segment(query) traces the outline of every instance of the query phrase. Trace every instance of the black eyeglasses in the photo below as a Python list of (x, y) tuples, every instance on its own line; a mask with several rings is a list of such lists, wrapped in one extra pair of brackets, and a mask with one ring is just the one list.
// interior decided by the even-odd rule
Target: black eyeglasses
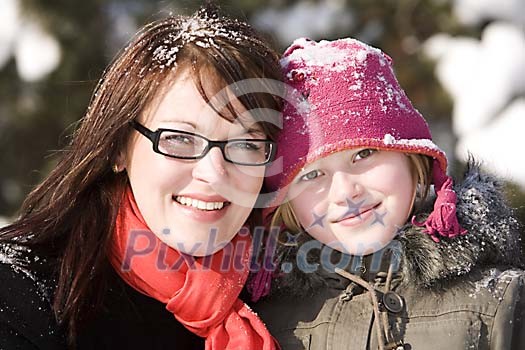
[(232, 163), (240, 165), (255, 166), (264, 165), (272, 161), (276, 152), (276, 143), (270, 140), (264, 139), (234, 139), (222, 141), (218, 141), (210, 140), (200, 135), (189, 132), (177, 130), (160, 128), (155, 131), (150, 130), (135, 120), (130, 121), (132, 127), (151, 141), (155, 152), (170, 157), (180, 159), (199, 159), (204, 157), (212, 147), (219, 147), (225, 160)]

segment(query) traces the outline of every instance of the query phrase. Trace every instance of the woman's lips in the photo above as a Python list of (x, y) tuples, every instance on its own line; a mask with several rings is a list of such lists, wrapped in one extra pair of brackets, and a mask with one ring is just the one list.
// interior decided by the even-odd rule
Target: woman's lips
[(192, 219), (204, 223), (212, 223), (222, 218), (226, 213), (231, 203), (221, 196), (191, 195), (184, 195), (172, 196), (173, 201), (178, 209), (187, 216)]
[(217, 198), (209, 199), (205, 200), (197, 199), (193, 197), (179, 195), (171, 197), (178, 203), (189, 207), (193, 207), (202, 210), (220, 210), (226, 205), (230, 203), (222, 198)]

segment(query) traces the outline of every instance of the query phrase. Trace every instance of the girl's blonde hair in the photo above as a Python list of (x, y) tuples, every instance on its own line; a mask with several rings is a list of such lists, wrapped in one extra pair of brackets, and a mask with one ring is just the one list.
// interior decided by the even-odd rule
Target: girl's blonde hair
[[(415, 193), (415, 199), (410, 213), (418, 212), (425, 201), (429, 193), (432, 180), (432, 158), (426, 155), (409, 153), (406, 154), (410, 161), (411, 171), (416, 184)], [(284, 225), (288, 231), (296, 234), (304, 231), (298, 219), (297, 218), (289, 201), (285, 201), (274, 211), (271, 221), (271, 227), (274, 227)], [(283, 243), (286, 242), (286, 237), (279, 236), (279, 242)]]

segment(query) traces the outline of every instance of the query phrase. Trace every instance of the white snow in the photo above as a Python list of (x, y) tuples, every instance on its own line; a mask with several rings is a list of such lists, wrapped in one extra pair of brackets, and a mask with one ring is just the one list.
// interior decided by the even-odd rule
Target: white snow
[[(304, 49), (297, 49), (289, 55), (281, 60), (281, 64), (283, 67), (287, 66), (289, 62), (296, 61), (301, 61), (308, 62), (308, 66), (313, 66), (326, 67), (330, 70), (338, 71), (342, 71), (346, 69), (349, 62), (348, 52), (345, 51), (338, 48), (326, 45), (328, 42), (322, 41), (317, 45), (313, 46), (307, 43), (304, 45)], [(364, 52), (358, 56), (361, 60), (363, 55), (366, 59), (366, 52)], [(295, 40), (294, 44), (300, 44), (299, 40)]]
[(431, 38), (425, 44), (424, 50), (427, 55), (438, 60), (436, 71), (437, 76), (443, 86), (452, 96), (454, 100), (453, 122), (454, 132), (459, 136), (465, 135), (474, 129), (482, 127), (497, 113), (502, 110), (512, 97), (525, 91), (525, 33), (514, 25), (500, 22), (489, 24), (484, 31), (481, 41), (471, 38), (452, 38), (442, 34)]
[(502, 20), (512, 22), (518, 25), (525, 25), (525, 0), (454, 0), (454, 5), (453, 7), (454, 13), (463, 24), (472, 26), (473, 25), (477, 25), (486, 20)]
[(475, 130), (459, 140), (456, 150), (457, 157), (466, 161), (469, 151), (479, 159), (483, 161), (484, 165), (499, 175), (511, 179), (525, 189), (525, 157), (523, 154), (523, 135), (525, 131), (525, 97), (515, 101), (510, 105), (491, 123), (485, 127)]
[(390, 134), (385, 134), (382, 142), (386, 145), (394, 145), (392, 144), (420, 147), (439, 151), (443, 152), (437, 145), (430, 140), (426, 139), (398, 139), (396, 140), (394, 136)]
[(386, 146), (387, 145), (395, 144), (396, 141), (394, 137), (390, 134), (385, 134), (383, 142)]
[[(525, 94), (525, 32), (522, 26), (508, 22), (495, 21), (486, 26), (480, 40), (466, 37), (451, 37), (446, 34), (440, 34), (432, 37), (424, 43), (423, 49), (426, 55), (436, 60), (436, 75), (443, 86), (450, 94), (454, 102), (452, 118), (454, 132), (458, 138), (456, 153), (462, 160), (466, 160), (468, 152), (484, 162), (487, 169), (516, 182), (525, 188), (525, 163), (519, 142), (525, 129), (525, 103), (523, 98), (515, 98)], [(503, 1), (501, 6), (507, 6), (508, 1)], [(487, 2), (479, 1), (479, 7)]]
[(0, 15), (0, 70), (14, 55), (16, 62), (17, 71), (21, 79), (28, 82), (32, 82), (40, 80), (56, 69), (60, 62), (61, 54), (60, 46), (58, 42), (55, 38), (42, 28), (40, 24), (30, 17), (24, 17), (20, 12), (19, 5), (19, 0), (2, 0)]
[(502, 271), (494, 268), (489, 270), (487, 275), (482, 279), (478, 281), (474, 284), (470, 294), (469, 295), (470, 297), (475, 298), (481, 293), (483, 293), (487, 291), (492, 294), (493, 297), (499, 300), (502, 300), (504, 294), (508, 284), (512, 282), (513, 279), (519, 278), (523, 276), (523, 272), (519, 270), (511, 270), (513, 269)]
[(61, 51), (60, 46), (57, 40), (36, 23), (31, 22), (24, 24), (20, 31), (19, 36), (16, 42), (14, 52), (16, 60), (18, 74), (24, 80), (28, 82), (32, 82), (40, 80), (56, 69), (61, 60)]
[(263, 11), (254, 15), (250, 22), (256, 27), (261, 30), (274, 32), (281, 44), (288, 45), (295, 39), (299, 37), (308, 37), (314, 40), (324, 38), (334, 32), (347, 32), (354, 26), (354, 18), (353, 14), (349, 12), (345, 5), (345, 1), (337, 0), (325, 0), (317, 2), (310, 1), (298, 2), (289, 8), (283, 9), (278, 9), (270, 7)]
[(19, 25), (19, 5), (18, 0), (2, 0), (2, 3), (0, 13), (0, 70), (5, 65), (12, 55), (12, 50), (14, 41)]
[(356, 66), (366, 64), (366, 60), (369, 53), (377, 55), (382, 63), (386, 60), (379, 49), (373, 47), (367, 46), (361, 42), (350, 38), (341, 39), (353, 45), (357, 45), (361, 48), (350, 53), (348, 50), (342, 50), (338, 47), (333, 47), (331, 41), (322, 40), (317, 43), (309, 41), (304, 38), (300, 38), (293, 41), (292, 46), (299, 45), (301, 49), (296, 49), (291, 53), (281, 59), (281, 66), (284, 67), (288, 66), (290, 62), (306, 62), (308, 66), (315, 67), (313, 66), (323, 67), (328, 70), (339, 72), (346, 70), (350, 66)]

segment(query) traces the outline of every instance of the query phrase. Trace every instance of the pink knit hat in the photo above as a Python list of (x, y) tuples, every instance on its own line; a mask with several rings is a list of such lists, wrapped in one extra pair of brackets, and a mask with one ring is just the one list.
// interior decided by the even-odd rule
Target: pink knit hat
[(435, 241), (439, 241), (439, 236), (451, 238), (467, 232), (459, 226), (456, 215), (456, 195), (452, 187), (452, 179), (446, 175), (447, 161), (446, 154), (433, 143), (428, 125), (420, 113), (414, 108), (396, 79), (392, 66), (392, 60), (381, 51), (354, 39), (345, 39), (317, 42), (304, 38), (295, 40), (285, 52), (281, 61), (285, 78), (290, 86), (283, 113), (283, 129), (279, 138), (276, 160), (268, 172), (269, 176), (265, 179), (267, 188), (277, 194), (270, 204), (270, 212), (283, 202), (290, 183), (303, 167), (330, 154), (355, 147), (366, 147), (427, 155), (434, 159), (433, 182), (437, 195), (434, 210), (424, 223), (412, 223), (424, 226)]

